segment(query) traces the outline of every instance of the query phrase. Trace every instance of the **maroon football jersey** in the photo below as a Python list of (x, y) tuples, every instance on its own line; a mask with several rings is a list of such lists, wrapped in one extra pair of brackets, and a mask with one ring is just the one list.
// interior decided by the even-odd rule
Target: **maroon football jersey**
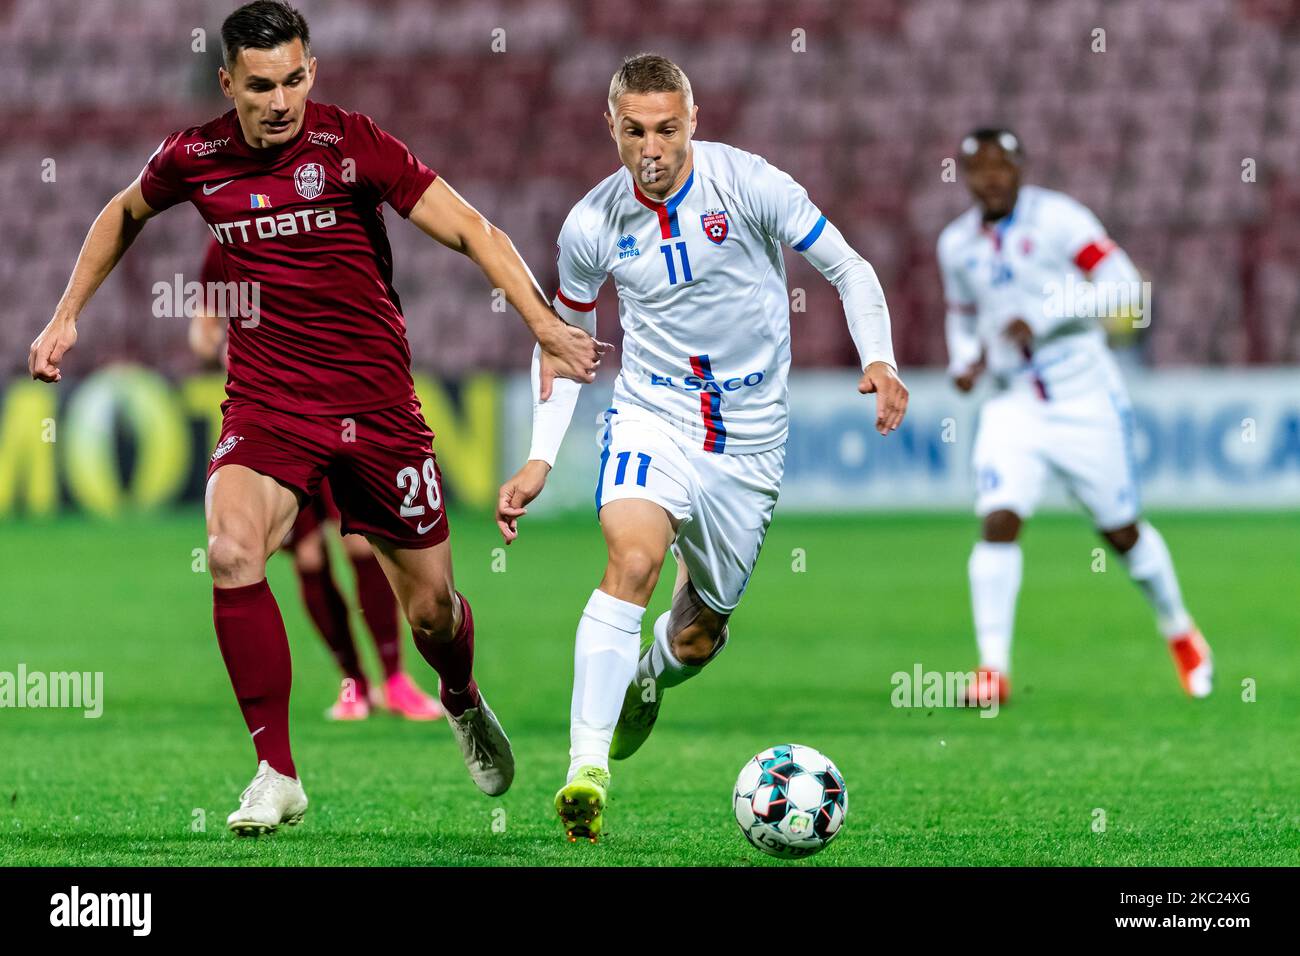
[(392, 286), (392, 256), (381, 206), (385, 201), (405, 218), (436, 176), (403, 143), (377, 127), (369, 117), (308, 100), (303, 126), (293, 141), (258, 150), (245, 143), (234, 109), (209, 123), (170, 135), (146, 165), (141, 177), (142, 195), (150, 207), (160, 211), (187, 199), (195, 205), (220, 245), (225, 281), (257, 283), (258, 311), (255, 320), (230, 317), (228, 396), (302, 414), (333, 414), (370, 411), (402, 404), (414, 397), (409, 350), (399, 298)]

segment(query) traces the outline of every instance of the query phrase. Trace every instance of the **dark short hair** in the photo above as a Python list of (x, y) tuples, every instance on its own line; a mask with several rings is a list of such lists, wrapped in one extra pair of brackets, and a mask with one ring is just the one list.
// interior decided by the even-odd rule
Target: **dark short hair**
[(223, 23), (221, 31), (226, 69), (232, 68), (240, 50), (247, 48), (267, 50), (289, 42), (296, 38), (301, 39), (304, 49), (309, 49), (309, 30), (306, 20), (299, 11), (283, 0), (255, 0), (240, 7), (228, 16)]
[(960, 151), (962, 156), (967, 159), (973, 156), (983, 144), (993, 144), (1002, 149), (1012, 161), (1019, 163), (1024, 157), (1024, 150), (1020, 139), (1011, 129), (1004, 127), (978, 127), (962, 138)]

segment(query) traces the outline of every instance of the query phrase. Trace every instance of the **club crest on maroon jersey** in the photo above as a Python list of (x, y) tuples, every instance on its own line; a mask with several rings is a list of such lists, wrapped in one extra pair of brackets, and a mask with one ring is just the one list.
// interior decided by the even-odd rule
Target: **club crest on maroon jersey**
[(308, 163), (298, 167), (294, 173), (295, 186), (299, 195), (308, 200), (312, 200), (320, 196), (323, 191), (325, 179), (323, 167), (318, 163)]
[(727, 237), (729, 230), (729, 225), (726, 210), (707, 211), (700, 218), (705, 235), (711, 242), (721, 245)]

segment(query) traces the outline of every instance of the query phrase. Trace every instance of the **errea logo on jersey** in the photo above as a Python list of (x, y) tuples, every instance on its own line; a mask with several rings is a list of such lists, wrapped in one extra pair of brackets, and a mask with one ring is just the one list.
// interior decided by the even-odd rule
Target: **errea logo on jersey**
[(755, 371), (740, 377), (736, 377), (723, 380), (708, 379), (692, 374), (683, 377), (679, 383), (674, 380), (672, 376), (664, 376), (651, 372), (650, 384), (681, 389), (685, 391), (697, 391), (710, 392), (735, 391), (745, 387), (755, 387), (764, 380), (765, 375), (764, 371)]
[(617, 244), (620, 251), (618, 257), (621, 260), (640, 255), (640, 251), (637, 247), (637, 241), (635, 236), (629, 234), (620, 236)]
[(296, 235), (326, 228), (337, 224), (337, 213), (335, 208), (327, 207), (264, 216), (224, 223), (210, 223), (209, 227), (218, 241), (224, 245), (235, 241), (246, 242), (253, 238), (266, 239)]

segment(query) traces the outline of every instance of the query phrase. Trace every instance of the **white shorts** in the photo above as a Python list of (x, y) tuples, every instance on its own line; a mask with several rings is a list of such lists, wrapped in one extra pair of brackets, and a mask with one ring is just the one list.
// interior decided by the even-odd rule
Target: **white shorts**
[(1011, 390), (988, 400), (982, 407), (972, 460), (977, 484), (976, 513), (982, 517), (999, 510), (1010, 510), (1027, 519), (1040, 500), (1048, 469), (1060, 475), (1070, 493), (1090, 512), (1097, 528), (1107, 532), (1135, 522), (1140, 506), (1132, 445), (1133, 411), (1124, 390), (1104, 387), (1075, 397), (1045, 401), (1034, 395)]
[(625, 405), (606, 413), (596, 497), (597, 514), (607, 502), (628, 498), (645, 499), (659, 504), (680, 522), (673, 548), (678, 561), (684, 563), (696, 591), (707, 605), (722, 614), (732, 613), (740, 601), (756, 562), (779, 495), (785, 456), (785, 445), (763, 452), (735, 455), (706, 452), (648, 411)]

